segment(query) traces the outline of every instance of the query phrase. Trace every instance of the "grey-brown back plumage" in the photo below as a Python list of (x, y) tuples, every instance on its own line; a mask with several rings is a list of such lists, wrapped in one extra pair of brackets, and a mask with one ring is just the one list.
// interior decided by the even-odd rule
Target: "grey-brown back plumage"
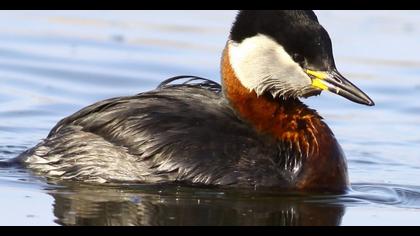
[(276, 142), (255, 133), (251, 127), (237, 117), (222, 94), (220, 85), (212, 81), (188, 81), (182, 84), (169, 84), (173, 81), (168, 80), (155, 90), (132, 96), (112, 98), (91, 105), (60, 121), (51, 131), (46, 139), (20, 156), (21, 160), (32, 169), (47, 176), (68, 179), (82, 180), (88, 182), (134, 182), (153, 183), (179, 181), (191, 183), (222, 185), (271, 185), (284, 184), (287, 174), (275, 161), (281, 153), (276, 151)]

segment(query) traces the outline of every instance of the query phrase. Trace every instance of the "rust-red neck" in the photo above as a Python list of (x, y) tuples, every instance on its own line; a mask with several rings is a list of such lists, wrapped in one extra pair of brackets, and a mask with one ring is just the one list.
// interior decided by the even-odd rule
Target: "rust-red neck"
[(335, 187), (340, 188), (347, 185), (347, 172), (345, 160), (340, 147), (328, 126), (323, 122), (321, 117), (314, 111), (296, 99), (289, 99), (285, 100), (272, 98), (271, 95), (260, 96), (244, 87), (236, 76), (229, 60), (229, 55), (227, 46), (223, 53), (221, 66), (223, 90), (226, 98), (239, 117), (249, 124), (259, 133), (269, 135), (279, 142), (289, 145), (295, 150), (299, 150), (305, 159), (296, 184), (296, 187), (303, 189), (317, 188), (321, 186), (328, 185), (331, 189)]

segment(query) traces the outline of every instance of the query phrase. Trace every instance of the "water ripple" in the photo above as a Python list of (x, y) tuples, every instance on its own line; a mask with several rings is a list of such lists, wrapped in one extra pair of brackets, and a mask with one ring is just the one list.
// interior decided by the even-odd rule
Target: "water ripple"
[[(412, 217), (420, 207), (420, 188), (417, 182), (420, 165), (418, 150), (420, 135), (419, 65), (420, 48), (418, 44), (420, 14), (416, 12), (391, 12), (317, 11), (318, 17), (333, 39), (336, 62), (343, 74), (374, 98), (377, 105), (372, 108), (363, 107), (329, 93), (315, 98), (305, 99), (305, 103), (319, 111), (334, 132), (348, 158), (350, 181), (354, 183), (348, 192), (342, 195), (285, 193), (274, 191), (246, 191), (206, 188), (170, 186), (101, 186), (70, 183), (55, 183), (50, 180), (39, 179), (23, 169), (9, 166), (8, 161), (43, 138), (60, 119), (93, 102), (110, 97), (132, 94), (152, 89), (163, 79), (180, 74), (193, 74), (218, 80), (220, 55), (235, 13), (231, 11), (178, 11), (174, 12), (146, 11), (2, 11), (0, 15), (0, 148), (0, 163), (0, 208), (6, 212), (15, 212), (18, 218), (11, 220), (9, 215), (0, 214), (0, 223), (30, 222), (51, 214), (43, 224), (82, 225), (227, 225), (339, 225), (356, 209), (363, 214), (359, 221), (374, 222), (375, 217), (362, 211), (380, 212), (384, 209), (403, 210), (401, 216)], [(35, 213), (31, 210), (42, 205), (41, 213)]]

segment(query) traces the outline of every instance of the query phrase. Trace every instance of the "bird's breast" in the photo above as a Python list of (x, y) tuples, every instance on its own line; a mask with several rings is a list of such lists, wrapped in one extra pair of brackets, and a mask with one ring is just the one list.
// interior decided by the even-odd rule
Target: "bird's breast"
[(344, 189), (348, 182), (347, 177), (347, 168), (344, 155), (332, 132), (315, 110), (309, 108), (297, 99), (291, 99), (273, 98), (270, 94), (258, 96), (254, 91), (250, 91), (244, 87), (236, 76), (234, 71), (231, 66), (229, 60), (228, 50), (225, 50), (222, 60), (222, 73), (223, 91), (226, 98), (236, 113), (243, 121), (247, 123), (259, 134), (269, 136), (277, 141), (280, 145), (280, 159), (282, 160), (284, 169), (296, 175), (294, 179), (296, 187), (301, 189), (320, 188), (325, 185), (329, 186), (333, 185)]

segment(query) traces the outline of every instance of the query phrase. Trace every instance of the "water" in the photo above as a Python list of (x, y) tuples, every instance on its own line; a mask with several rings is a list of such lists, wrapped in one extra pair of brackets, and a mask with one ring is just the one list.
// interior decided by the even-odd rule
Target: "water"
[[(124, 186), (105, 186), (74, 183), (51, 183), (24, 170), (5, 166), (0, 167), (0, 225), (420, 225), (420, 157), (419, 153), (420, 135), (420, 82), (419, 11), (317, 11), (319, 19), (328, 31), (333, 41), (336, 64), (342, 73), (366, 92), (376, 103), (376, 107), (367, 107), (352, 103), (340, 97), (325, 93), (321, 96), (304, 100), (308, 105), (318, 110), (335, 133), (347, 156), (352, 190), (342, 195), (307, 195), (295, 193), (197, 188), (171, 185), (151, 186), (134, 185)], [(0, 16), (0, 159), (12, 158), (45, 137), (58, 120), (98, 100), (116, 96), (132, 94), (152, 89), (163, 79), (180, 74), (191, 74), (219, 80), (219, 60), (235, 11), (106, 11), (1, 11)]]

